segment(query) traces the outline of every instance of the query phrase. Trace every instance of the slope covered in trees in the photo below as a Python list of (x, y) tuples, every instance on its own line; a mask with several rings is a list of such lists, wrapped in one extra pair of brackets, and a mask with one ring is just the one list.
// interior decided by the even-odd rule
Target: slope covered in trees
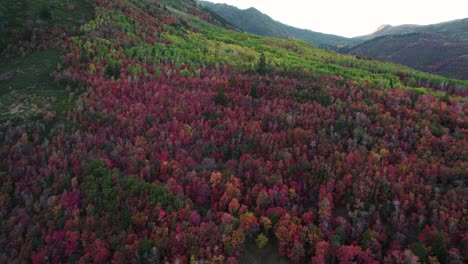
[(370, 40), (351, 48), (344, 50), (346, 52), (361, 56), (365, 56), (385, 61), (389, 61), (406, 65), (416, 69), (452, 78), (468, 80), (468, 18), (437, 24), (425, 26), (405, 25), (394, 27), (388, 26), (373, 34), (361, 38)]
[[(0, 134), (0, 262), (65, 263), (70, 262), (91, 263), (236, 263), (247, 245), (276, 246), (278, 253), (297, 263), (389, 263), (446, 262), (463, 263), (466, 259), (466, 174), (467, 124), (466, 82), (447, 79), (391, 64), (359, 59), (313, 48), (303, 42), (260, 37), (236, 32), (213, 25), (222, 23), (189, 1), (94, 1), (95, 16), (82, 24), (77, 32), (56, 40), (56, 47), (62, 55), (60, 66), (53, 72), (53, 82), (83, 92), (77, 100), (70, 96), (74, 108), (59, 115), (52, 107), (24, 121), (12, 119), (2, 123)], [(32, 41), (24, 43), (36, 52)]]
[(436, 24), (423, 26), (416, 25), (382, 26), (375, 32), (368, 35), (352, 38), (348, 38), (296, 28), (278, 22), (254, 8), (242, 10), (230, 5), (200, 1), (201, 5), (212, 11), (240, 30), (259, 35), (280, 38), (302, 40), (317, 47), (357, 55), (363, 57), (368, 57), (379, 60), (402, 64), (419, 70), (452, 78), (468, 80), (468, 19), (463, 19)]
[(213, 3), (206, 1), (199, 1), (202, 6), (212, 11), (240, 30), (254, 34), (271, 37), (302, 40), (320, 48), (335, 50), (341, 49), (355, 45), (363, 42), (365, 40), (342, 37), (335, 35), (316, 32), (310, 30), (297, 28), (283, 24), (262, 13), (258, 9), (252, 8), (242, 10), (230, 5)]

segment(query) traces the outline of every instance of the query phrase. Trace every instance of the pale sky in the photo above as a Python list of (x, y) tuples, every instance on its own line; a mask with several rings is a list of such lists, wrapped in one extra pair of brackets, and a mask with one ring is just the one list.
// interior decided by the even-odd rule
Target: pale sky
[(319, 0), (287, 0), (283, 1), (273, 0), (207, 0), (216, 3), (226, 3), (242, 9), (254, 7), (278, 21), (296, 27), (308, 29), (315, 31), (349, 37), (371, 34), (382, 24), (389, 24), (394, 26), (404, 24), (415, 24), (424, 25), (438, 23), (468, 17), (468, 0)]

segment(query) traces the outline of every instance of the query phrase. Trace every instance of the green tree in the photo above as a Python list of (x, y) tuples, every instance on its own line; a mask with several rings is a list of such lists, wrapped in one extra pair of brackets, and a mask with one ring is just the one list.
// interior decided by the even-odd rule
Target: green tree
[(257, 68), (257, 72), (260, 74), (265, 74), (267, 70), (266, 59), (265, 54), (263, 53), (261, 53), (258, 63)]
[(44, 3), (42, 4), (41, 5), (39, 11), (39, 18), (43, 20), (50, 20), (52, 17), (52, 15), (49, 4)]
[(144, 239), (139, 241), (137, 245), (137, 251), (138, 255), (137, 256), (140, 261), (151, 263), (159, 263), (159, 253), (157, 248), (154, 244), (152, 240), (146, 238)]
[(250, 93), (251, 99), (251, 104), (252, 110), (251, 108), (252, 116), (254, 115), (255, 102), (255, 98), (256, 99), (258, 98), (257, 89), (257, 88), (255, 84), (251, 87)]
[(253, 99), (257, 99), (258, 97), (257, 88), (255, 84), (251, 87), (250, 94), (251, 98)]
[(432, 244), (431, 244), (434, 255), (436, 256), (440, 263), (446, 263), (446, 260), (448, 255), (448, 251), (445, 239), (443, 235), (444, 234), (439, 233), (432, 242)]
[(262, 233), (261, 233), (257, 236), (256, 240), (256, 244), (258, 247), (259, 248), (263, 248), (267, 245), (269, 241), (267, 237)]
[(427, 251), (425, 247), (422, 243), (418, 241), (410, 246), (411, 250), (415, 255), (419, 257), (419, 259), (423, 262), (425, 262), (427, 254)]
[(118, 79), (120, 76), (121, 72), (120, 67), (121, 67), (121, 63), (118, 61), (117, 61), (110, 59), (106, 67), (106, 71), (109, 76), (109, 77), (113, 77), (114, 79)]
[(224, 92), (223, 88), (220, 86), (218, 86), (217, 93), (214, 98), (215, 104), (225, 106), (227, 105), (227, 97), (225, 93)]

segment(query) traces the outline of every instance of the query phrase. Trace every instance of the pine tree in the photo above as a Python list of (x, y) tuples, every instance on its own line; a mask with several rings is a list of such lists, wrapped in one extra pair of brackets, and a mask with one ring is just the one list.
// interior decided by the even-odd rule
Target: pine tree
[(215, 104), (225, 106), (227, 105), (227, 98), (225, 93), (224, 92), (223, 88), (220, 85), (217, 90), (217, 93), (214, 99), (215, 103)]
[(258, 63), (257, 68), (257, 72), (260, 74), (265, 74), (266, 72), (266, 58), (264, 53), (261, 53)]
[(258, 97), (257, 88), (255, 84), (251, 87), (250, 93), (251, 99), (251, 104), (252, 108), (251, 113), (252, 111), (252, 117), (254, 114), (254, 108), (255, 104), (254, 106), (255, 99), (259, 98)]
[(255, 84), (251, 87), (250, 94), (251, 98), (253, 99), (257, 99), (258, 97), (257, 88)]

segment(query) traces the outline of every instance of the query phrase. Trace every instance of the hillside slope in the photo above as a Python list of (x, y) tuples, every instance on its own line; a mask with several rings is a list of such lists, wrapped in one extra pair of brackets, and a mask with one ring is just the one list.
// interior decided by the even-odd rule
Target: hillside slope
[(297, 39), (302, 40), (320, 48), (335, 50), (360, 43), (363, 40), (347, 38), (330, 34), (320, 33), (305, 29), (301, 29), (289, 26), (274, 20), (268, 16), (253, 8), (242, 10), (230, 5), (224, 4), (218, 4), (204, 1), (200, 1), (201, 5), (214, 12), (239, 29), (243, 31), (258, 35), (271, 37), (282, 38)]
[(78, 34), (80, 26), (93, 17), (94, 13), (94, 3), (90, 0), (51, 1), (47, 0), (25, 1), (8, 1), (0, 1), (0, 124), (11, 122), (16, 123), (36, 117), (48, 111), (53, 111), (57, 116), (62, 116), (73, 107), (74, 103), (68, 93), (80, 94), (82, 92), (76, 89), (68, 83), (59, 83), (53, 81), (57, 69), (61, 67), (62, 56), (67, 45), (67, 39), (72, 35)]
[(370, 57), (375, 59), (403, 64), (422, 71), (457, 79), (468, 79), (468, 73), (466, 60), (468, 53), (468, 19), (464, 19), (424, 26), (414, 25), (403, 25), (397, 26), (383, 25), (374, 33), (364, 36), (353, 38), (347, 38), (295, 28), (276, 21), (254, 8), (244, 10), (225, 4), (217, 4), (209, 2), (201, 1), (201, 5), (217, 14), (238, 29), (254, 34), (271, 37), (300, 39), (320, 48), (338, 50), (343, 53), (349, 53), (364, 57)]
[(406, 25), (395, 27), (386, 27), (369, 36), (365, 36), (366, 39), (373, 38), (370, 40), (345, 51), (356, 55), (370, 57), (375, 59), (399, 63), (424, 71), (453, 78), (468, 80), (468, 65), (467, 61), (468, 53), (468, 19), (463, 19), (444, 23), (426, 26), (420, 26)]
[[(65, 95), (49, 101), (50, 108), (32, 99), (39, 111), (19, 120), (9, 115), (0, 122), (0, 263), (230, 263), (288, 259), (295, 263), (349, 263), (355, 261), (370, 263), (465, 262), (466, 218), (465, 208), (467, 164), (466, 158), (468, 110), (466, 102), (468, 82), (443, 78), (394, 64), (361, 59), (315, 48), (301, 41), (261, 37), (219, 27), (224, 24), (190, 0), (101, 0), (92, 2), (92, 14), (73, 31), (65, 23), (43, 28), (41, 24), (26, 22), (11, 32), (10, 51), (1, 69), (14, 72), (0, 80), (2, 101), (11, 97), (15, 90), (32, 91), (37, 86), (55, 85)], [(37, 33), (37, 37), (21, 41), (17, 32), (28, 28)], [(60, 111), (54, 107), (63, 101), (68, 103)]]

